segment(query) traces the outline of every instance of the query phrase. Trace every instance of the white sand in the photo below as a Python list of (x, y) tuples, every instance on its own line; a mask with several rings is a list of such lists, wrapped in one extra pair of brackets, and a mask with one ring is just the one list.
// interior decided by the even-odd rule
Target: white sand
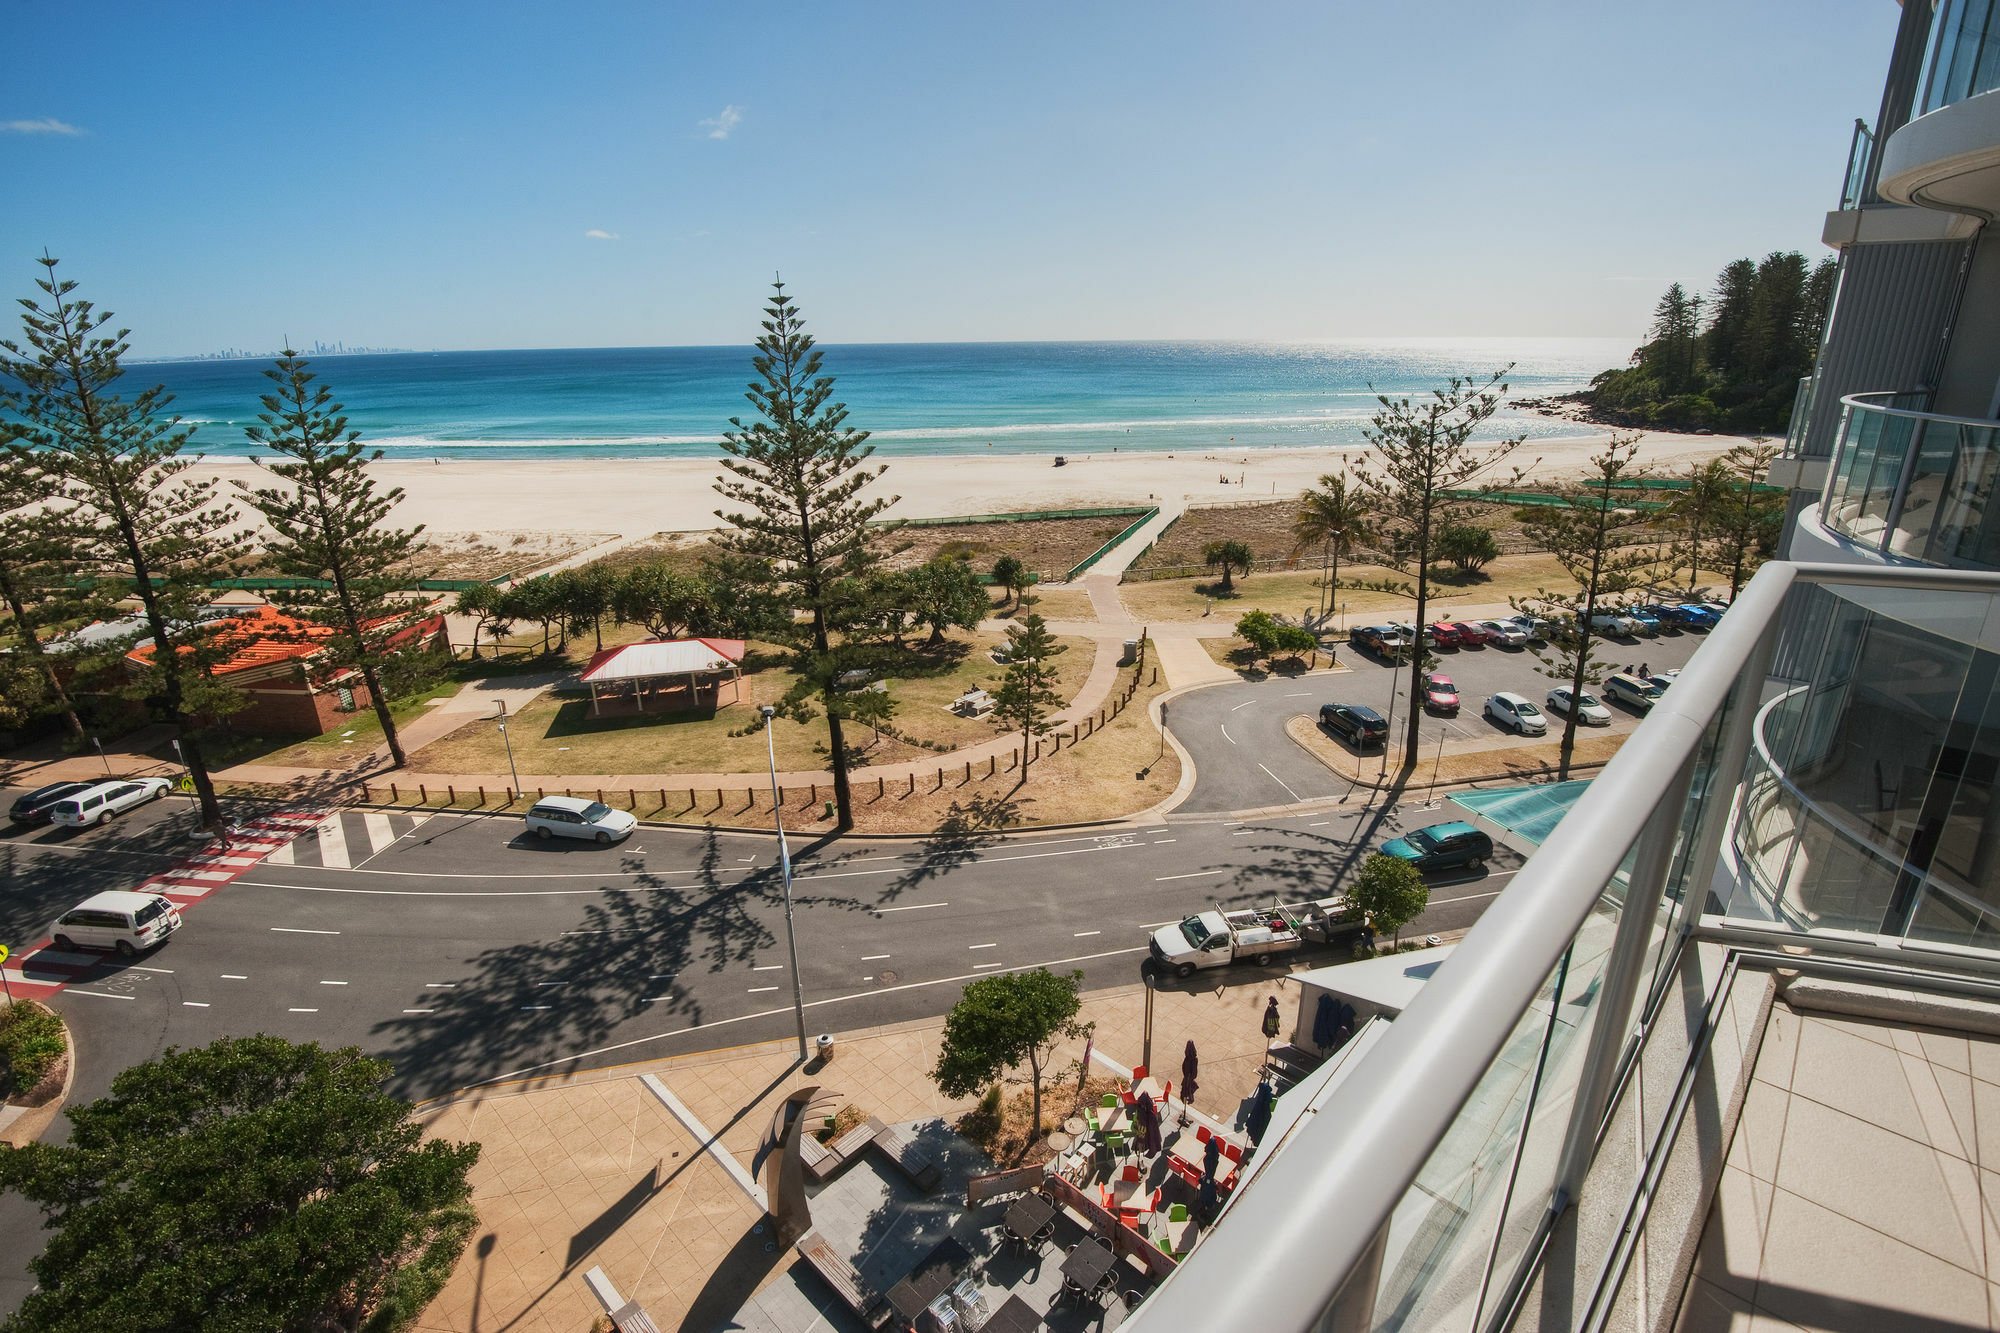
[[(384, 484), (404, 487), (407, 496), (394, 521), (453, 532), (504, 530), (617, 533), (630, 538), (662, 531), (713, 528), (722, 499), (712, 488), (721, 468), (711, 459), (383, 461), (375, 465)], [(1340, 449), (1260, 449), (1231, 455), (1135, 452), (1070, 455), (1067, 467), (1054, 468), (1051, 454), (887, 457), (882, 489), (902, 497), (891, 513), (907, 518), (1170, 501), (1250, 501), (1296, 495), (1325, 473), (1340, 469)], [(1502, 467), (1521, 467), (1538, 481), (1579, 474), (1607, 437), (1603, 431), (1567, 439), (1533, 441), (1517, 450)], [(1731, 437), (1648, 432), (1644, 438), (1639, 462), (1655, 474), (1672, 475), (1741, 441)], [(196, 464), (193, 473), (266, 486), (269, 474), (247, 460), (211, 460)]]

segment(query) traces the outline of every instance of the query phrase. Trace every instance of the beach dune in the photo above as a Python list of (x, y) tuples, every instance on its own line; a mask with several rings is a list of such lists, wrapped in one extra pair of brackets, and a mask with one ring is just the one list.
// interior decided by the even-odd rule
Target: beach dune
[[(1050, 454), (923, 456), (876, 455), (889, 468), (878, 489), (901, 497), (889, 514), (911, 519), (1040, 509), (1159, 503), (1250, 501), (1295, 495), (1341, 465), (1341, 449), (1278, 448), (1222, 453), (1123, 452), (1068, 455), (1066, 465), (1057, 469)], [(713, 487), (722, 470), (715, 460), (680, 458), (652, 460), (615, 458), (560, 460), (382, 460), (374, 465), (380, 482), (407, 492), (394, 522), (456, 532), (496, 530), (617, 533), (631, 539), (660, 531), (713, 529), (723, 500)], [(1530, 441), (1505, 461), (1505, 471), (1519, 466), (1541, 481), (1581, 474), (1609, 434), (1600, 430), (1571, 438)], [(1654, 474), (1673, 475), (1742, 441), (1732, 437), (1646, 432), (1639, 463)], [(264, 469), (248, 459), (208, 459), (195, 463), (192, 473), (254, 486), (271, 484)]]

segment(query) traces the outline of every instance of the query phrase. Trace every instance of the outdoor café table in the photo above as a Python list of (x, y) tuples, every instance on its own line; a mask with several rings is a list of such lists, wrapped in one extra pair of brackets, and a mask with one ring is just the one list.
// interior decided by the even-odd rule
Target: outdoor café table
[(1074, 1140), (1068, 1133), (1058, 1130), (1050, 1133), (1047, 1137), (1047, 1141), (1052, 1151), (1057, 1154), (1065, 1153), (1073, 1144)]
[(992, 1313), (982, 1326), (983, 1333), (1029, 1333), (1043, 1327), (1043, 1321), (1023, 1299), (1017, 1295), (1010, 1297)]
[(1066, 1258), (1061, 1269), (1062, 1276), (1087, 1294), (1094, 1294), (1112, 1271), (1115, 1259), (1110, 1249), (1098, 1240), (1086, 1236)]
[(1150, 1203), (1151, 1193), (1144, 1180), (1130, 1181), (1119, 1179), (1111, 1182), (1109, 1186), (1114, 1207), (1137, 1211), (1146, 1211)]
[(1142, 1094), (1148, 1094), (1164, 1114), (1164, 1089), (1158, 1080), (1149, 1075), (1132, 1084), (1129, 1090), (1131, 1096), (1135, 1101)]
[(908, 1324), (916, 1324), (940, 1294), (948, 1290), (962, 1270), (972, 1263), (972, 1255), (957, 1240), (947, 1237), (909, 1274), (888, 1290), (887, 1299)]
[(1023, 1241), (1029, 1241), (1054, 1219), (1055, 1206), (1039, 1194), (1029, 1193), (1018, 1198), (1009, 1205), (1003, 1217), (1003, 1224), (1007, 1232)]
[(1062, 1129), (1074, 1138), (1079, 1138), (1088, 1132), (1088, 1123), (1082, 1116), (1072, 1116), (1063, 1123)]
[(1127, 1132), (1132, 1126), (1132, 1119), (1127, 1108), (1123, 1104), (1115, 1107), (1102, 1109), (1099, 1119), (1099, 1133)]

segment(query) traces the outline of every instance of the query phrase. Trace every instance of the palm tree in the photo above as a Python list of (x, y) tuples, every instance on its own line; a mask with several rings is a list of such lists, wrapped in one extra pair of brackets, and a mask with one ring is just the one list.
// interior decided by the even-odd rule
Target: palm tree
[(1203, 557), (1206, 565), (1211, 568), (1219, 566), (1222, 570), (1221, 594), (1228, 595), (1233, 591), (1232, 569), (1241, 569), (1247, 577), (1254, 557), (1251, 549), (1244, 542), (1232, 540), (1218, 540), (1207, 544), (1203, 549)]
[(1294, 544), (1288, 558), (1294, 564), (1309, 548), (1320, 547), (1323, 555), (1322, 614), (1329, 608), (1341, 558), (1352, 554), (1357, 544), (1370, 538), (1368, 519), (1362, 498), (1349, 493), (1344, 477), (1337, 474), (1322, 475), (1318, 489), (1308, 489), (1302, 496), (1292, 528)]

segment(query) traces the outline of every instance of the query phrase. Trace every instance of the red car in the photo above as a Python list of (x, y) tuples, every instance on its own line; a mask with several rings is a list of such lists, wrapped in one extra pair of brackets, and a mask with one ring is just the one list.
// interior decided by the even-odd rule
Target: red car
[(1424, 700), (1427, 710), (1449, 716), (1457, 716), (1460, 706), (1460, 700), (1454, 683), (1450, 678), (1438, 673), (1432, 673), (1426, 676), (1424, 684)]
[(1429, 631), (1435, 647), (1458, 648), (1463, 643), (1463, 636), (1458, 625), (1450, 622), (1436, 622), (1430, 626)]
[(1458, 634), (1460, 647), (1484, 647), (1492, 637), (1476, 624), (1468, 622), (1454, 622), (1450, 627)]

